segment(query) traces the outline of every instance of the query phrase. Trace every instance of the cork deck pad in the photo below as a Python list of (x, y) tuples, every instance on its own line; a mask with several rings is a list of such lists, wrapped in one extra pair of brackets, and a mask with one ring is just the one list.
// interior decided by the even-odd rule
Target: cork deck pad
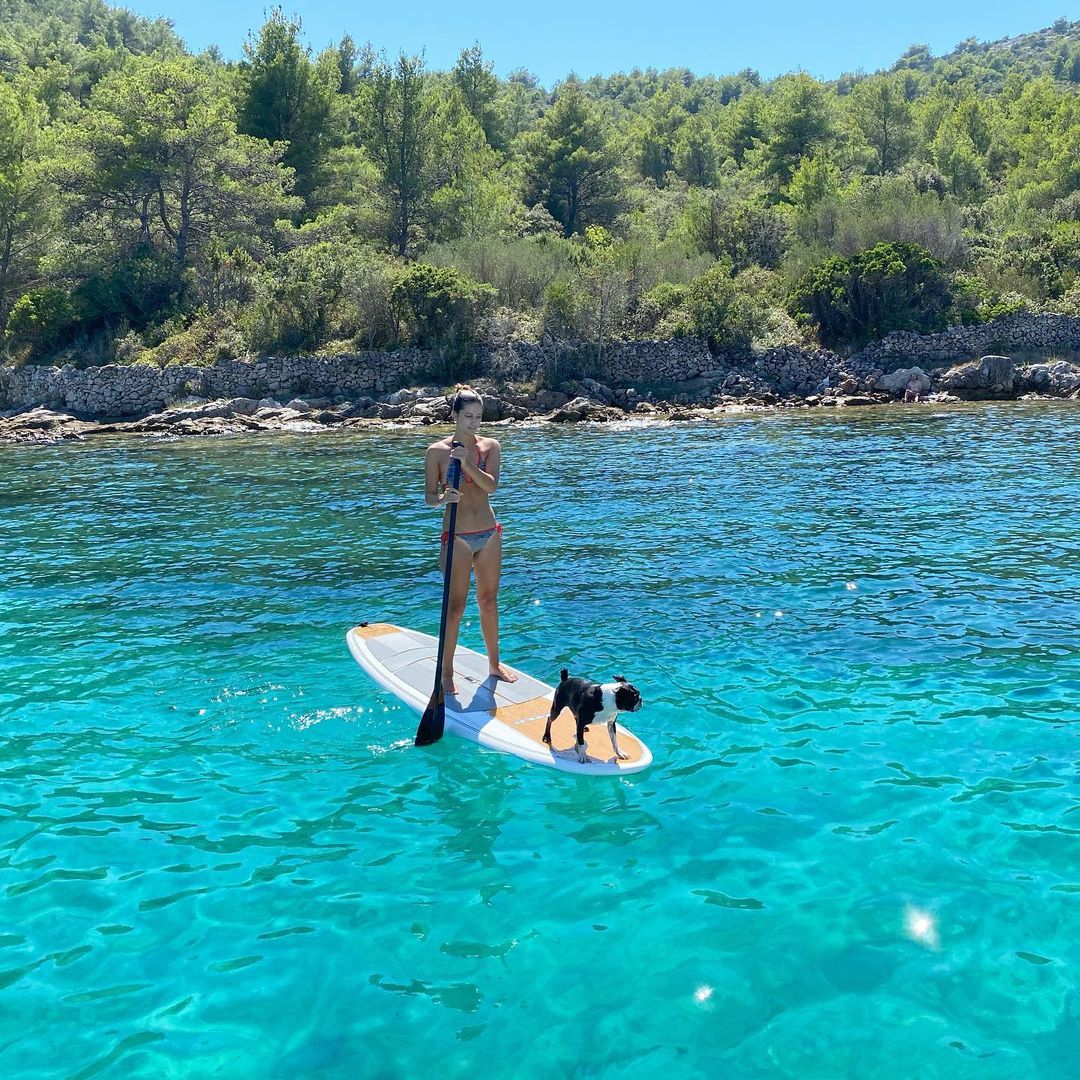
[[(653, 761), (649, 749), (619, 721), (617, 729), (618, 747), (627, 760), (616, 760), (605, 723), (590, 726), (585, 737), (589, 761), (580, 763), (574, 750), (575, 726), (570, 710), (564, 710), (552, 725), (552, 745), (541, 742), (555, 688), (511, 667), (518, 680), (512, 684), (489, 676), (486, 656), (459, 646), (455, 658), (456, 694), (445, 696), (446, 730), (494, 749), (565, 771), (595, 775), (628, 774), (644, 769)], [(384, 622), (356, 626), (346, 633), (347, 644), (356, 661), (378, 684), (422, 714), (433, 692), (438, 638)]]

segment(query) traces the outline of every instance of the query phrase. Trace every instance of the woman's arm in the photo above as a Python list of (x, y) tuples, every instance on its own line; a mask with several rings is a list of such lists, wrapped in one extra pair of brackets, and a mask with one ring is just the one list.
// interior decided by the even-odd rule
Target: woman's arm
[(428, 506), (441, 507), (448, 503), (460, 501), (460, 493), (451, 488), (440, 491), (441, 483), (441, 470), (440, 466), (444, 449), (436, 444), (428, 448), (425, 458), (425, 502)]
[(497, 440), (490, 440), (485, 457), (486, 471), (479, 468), (462, 458), (462, 469), (473, 483), (488, 495), (492, 494), (498, 489), (501, 460), (501, 446)]

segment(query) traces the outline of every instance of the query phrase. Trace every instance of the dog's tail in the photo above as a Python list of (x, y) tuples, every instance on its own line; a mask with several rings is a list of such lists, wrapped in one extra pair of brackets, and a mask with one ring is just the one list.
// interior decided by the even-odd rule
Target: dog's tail
[(564, 668), (560, 671), (561, 680), (565, 682), (569, 677), (569, 673), (568, 669)]

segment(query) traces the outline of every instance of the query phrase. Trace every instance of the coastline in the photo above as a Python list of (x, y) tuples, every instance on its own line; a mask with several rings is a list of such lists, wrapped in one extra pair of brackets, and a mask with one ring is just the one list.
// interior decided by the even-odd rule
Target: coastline
[[(350, 430), (405, 430), (450, 423), (450, 393), (409, 388), (388, 396), (397, 399), (372, 405), (297, 398), (283, 404), (274, 400), (230, 399), (186, 403), (138, 418), (87, 418), (42, 406), (0, 415), (0, 444), (49, 445), (112, 436), (135, 436), (165, 438), (307, 433)], [(570, 398), (549, 411), (532, 411), (509, 400), (518, 396), (513, 389), (479, 386), (486, 402), (485, 425), (498, 427), (519, 424), (565, 424), (670, 423), (716, 420), (729, 415), (801, 410), (824, 411), (866, 407), (911, 408), (983, 402), (1056, 402), (1080, 399), (1078, 392), (964, 396), (944, 391), (928, 392), (912, 403), (890, 392), (854, 393), (836, 392), (799, 398), (751, 397), (693, 405), (639, 398), (627, 407), (604, 402), (601, 387)]]
[(334, 356), (265, 357), (220, 361), (210, 366), (0, 367), (0, 443), (53, 443), (110, 434), (195, 436), (331, 429), (405, 427), (448, 421), (450, 382), (469, 381), (485, 395), (484, 423), (603, 423), (630, 419), (701, 420), (735, 412), (799, 408), (842, 408), (900, 403), (912, 399), (943, 404), (965, 401), (1080, 398), (1080, 317), (1046, 314), (1011, 316), (975, 327), (957, 326), (929, 336), (897, 331), (850, 357), (793, 345), (714, 355), (697, 339), (612, 344), (603, 361), (582, 359), (580, 342), (575, 362), (544, 356), (537, 346), (518, 345), (505, 353), (479, 356), (473, 368), (432, 386), (433, 355), (416, 349)]

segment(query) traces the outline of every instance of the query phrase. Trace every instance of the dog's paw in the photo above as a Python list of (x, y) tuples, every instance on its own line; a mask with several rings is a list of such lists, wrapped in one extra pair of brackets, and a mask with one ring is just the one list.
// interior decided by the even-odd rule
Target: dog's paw
[(575, 745), (575, 750), (578, 762), (584, 764), (589, 763), (591, 759), (589, 757), (587, 751), (587, 747), (584, 743), (579, 745)]
[(629, 755), (620, 751), (616, 751), (615, 754), (616, 759), (623, 761), (629, 760)]

